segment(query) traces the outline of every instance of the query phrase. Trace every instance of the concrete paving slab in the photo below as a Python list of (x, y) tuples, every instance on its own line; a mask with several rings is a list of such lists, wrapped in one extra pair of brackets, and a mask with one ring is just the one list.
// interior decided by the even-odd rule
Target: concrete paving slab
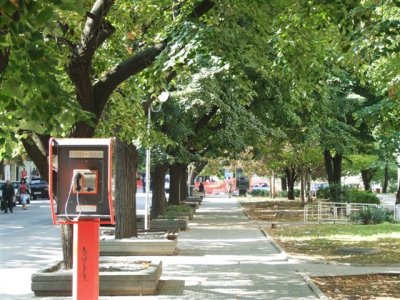
[[(323, 299), (307, 276), (363, 274), (382, 272), (398, 272), (400, 266), (376, 267), (362, 267), (313, 263), (292, 259), (288, 259), (287, 255), (274, 245), (273, 241), (262, 233), (257, 222), (250, 221), (244, 214), (235, 198), (206, 197), (197, 211), (195, 217), (190, 223), (189, 229), (179, 234), (176, 256), (152, 256), (152, 259), (162, 259), (163, 269), (157, 295), (151, 296), (102, 296), (99, 300), (138, 299), (273, 299)], [(26, 293), (17, 293), (13, 299), (71, 300), (71, 297), (55, 297), (39, 298)], [(139, 255), (135, 258), (141, 259)], [(20, 279), (24, 278), (22, 273)]]

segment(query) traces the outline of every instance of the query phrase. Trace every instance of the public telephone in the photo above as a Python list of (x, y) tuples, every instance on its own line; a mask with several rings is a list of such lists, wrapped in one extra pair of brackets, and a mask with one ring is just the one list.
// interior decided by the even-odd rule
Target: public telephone
[(74, 181), (73, 188), (73, 192), (76, 193), (93, 194), (97, 194), (98, 182), (98, 171), (96, 170), (84, 169), (74, 169), (73, 172)]
[[(112, 201), (112, 186), (111, 182), (112, 174), (112, 139), (51, 139), (49, 148), (50, 160), (49, 186), (52, 190), (50, 194), (55, 194), (54, 200), (52, 197), (53, 221), (57, 223), (74, 223), (84, 219), (99, 219), (101, 223), (106, 224), (113, 223), (114, 219)], [(57, 178), (55, 184), (53, 184), (53, 177)]]

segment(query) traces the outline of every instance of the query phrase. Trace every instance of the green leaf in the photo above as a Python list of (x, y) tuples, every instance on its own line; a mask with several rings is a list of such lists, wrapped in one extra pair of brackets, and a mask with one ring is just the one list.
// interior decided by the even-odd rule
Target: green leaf
[(6, 81), (3, 83), (4, 89), (2, 92), (3, 94), (7, 96), (19, 98), (23, 96), (22, 92), (21, 91), (20, 84), (18, 81), (14, 80), (11, 79), (11, 80)]
[(3, 36), (0, 36), (0, 46), (7, 47), (11, 46), (12, 44), (11, 36), (9, 33)]
[(40, 48), (36, 48), (28, 50), (29, 57), (33, 60), (37, 60), (43, 57), (44, 53), (44, 50)]
[(49, 21), (52, 17), (54, 13), (53, 9), (51, 8), (47, 8), (39, 13), (36, 17), (37, 25), (40, 26), (44, 24)]

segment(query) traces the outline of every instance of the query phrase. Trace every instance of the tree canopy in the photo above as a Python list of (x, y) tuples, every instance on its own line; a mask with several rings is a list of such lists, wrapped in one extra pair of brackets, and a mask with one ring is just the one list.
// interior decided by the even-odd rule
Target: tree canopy
[[(231, 0), (222, 2), (210, 0), (173, 1), (167, 0), (154, 1), (102, 0), (14, 1), (2, 0), (0, 14), (0, 77), (0, 157), (11, 158), (19, 152), (21, 143), (43, 173), (46, 168), (46, 149), (49, 136), (91, 137), (95, 135), (117, 135), (126, 143), (134, 142), (136, 146), (151, 146), (161, 160), (189, 163), (201, 159), (232, 158), (253, 148), (254, 157), (265, 161), (275, 148), (276, 157), (297, 158), (299, 164), (311, 148), (333, 156), (346, 156), (364, 151), (359, 146), (366, 140), (384, 145), (389, 158), (399, 149), (400, 137), (399, 59), (400, 5), (397, 0), (371, 1), (247, 1)], [(160, 113), (154, 114), (150, 137), (146, 132), (146, 110), (164, 90), (171, 94)]]

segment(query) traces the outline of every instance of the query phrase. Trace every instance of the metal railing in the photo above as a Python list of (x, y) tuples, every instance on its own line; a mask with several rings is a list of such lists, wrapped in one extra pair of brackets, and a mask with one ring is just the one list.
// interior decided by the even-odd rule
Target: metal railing
[(304, 223), (312, 222), (316, 222), (320, 223), (325, 222), (341, 223), (348, 222), (350, 215), (363, 209), (372, 208), (382, 208), (393, 214), (394, 220), (400, 221), (400, 205), (379, 205), (375, 204), (355, 203), (328, 202), (327, 202), (321, 201), (316, 204), (311, 205), (307, 204), (304, 208)]

